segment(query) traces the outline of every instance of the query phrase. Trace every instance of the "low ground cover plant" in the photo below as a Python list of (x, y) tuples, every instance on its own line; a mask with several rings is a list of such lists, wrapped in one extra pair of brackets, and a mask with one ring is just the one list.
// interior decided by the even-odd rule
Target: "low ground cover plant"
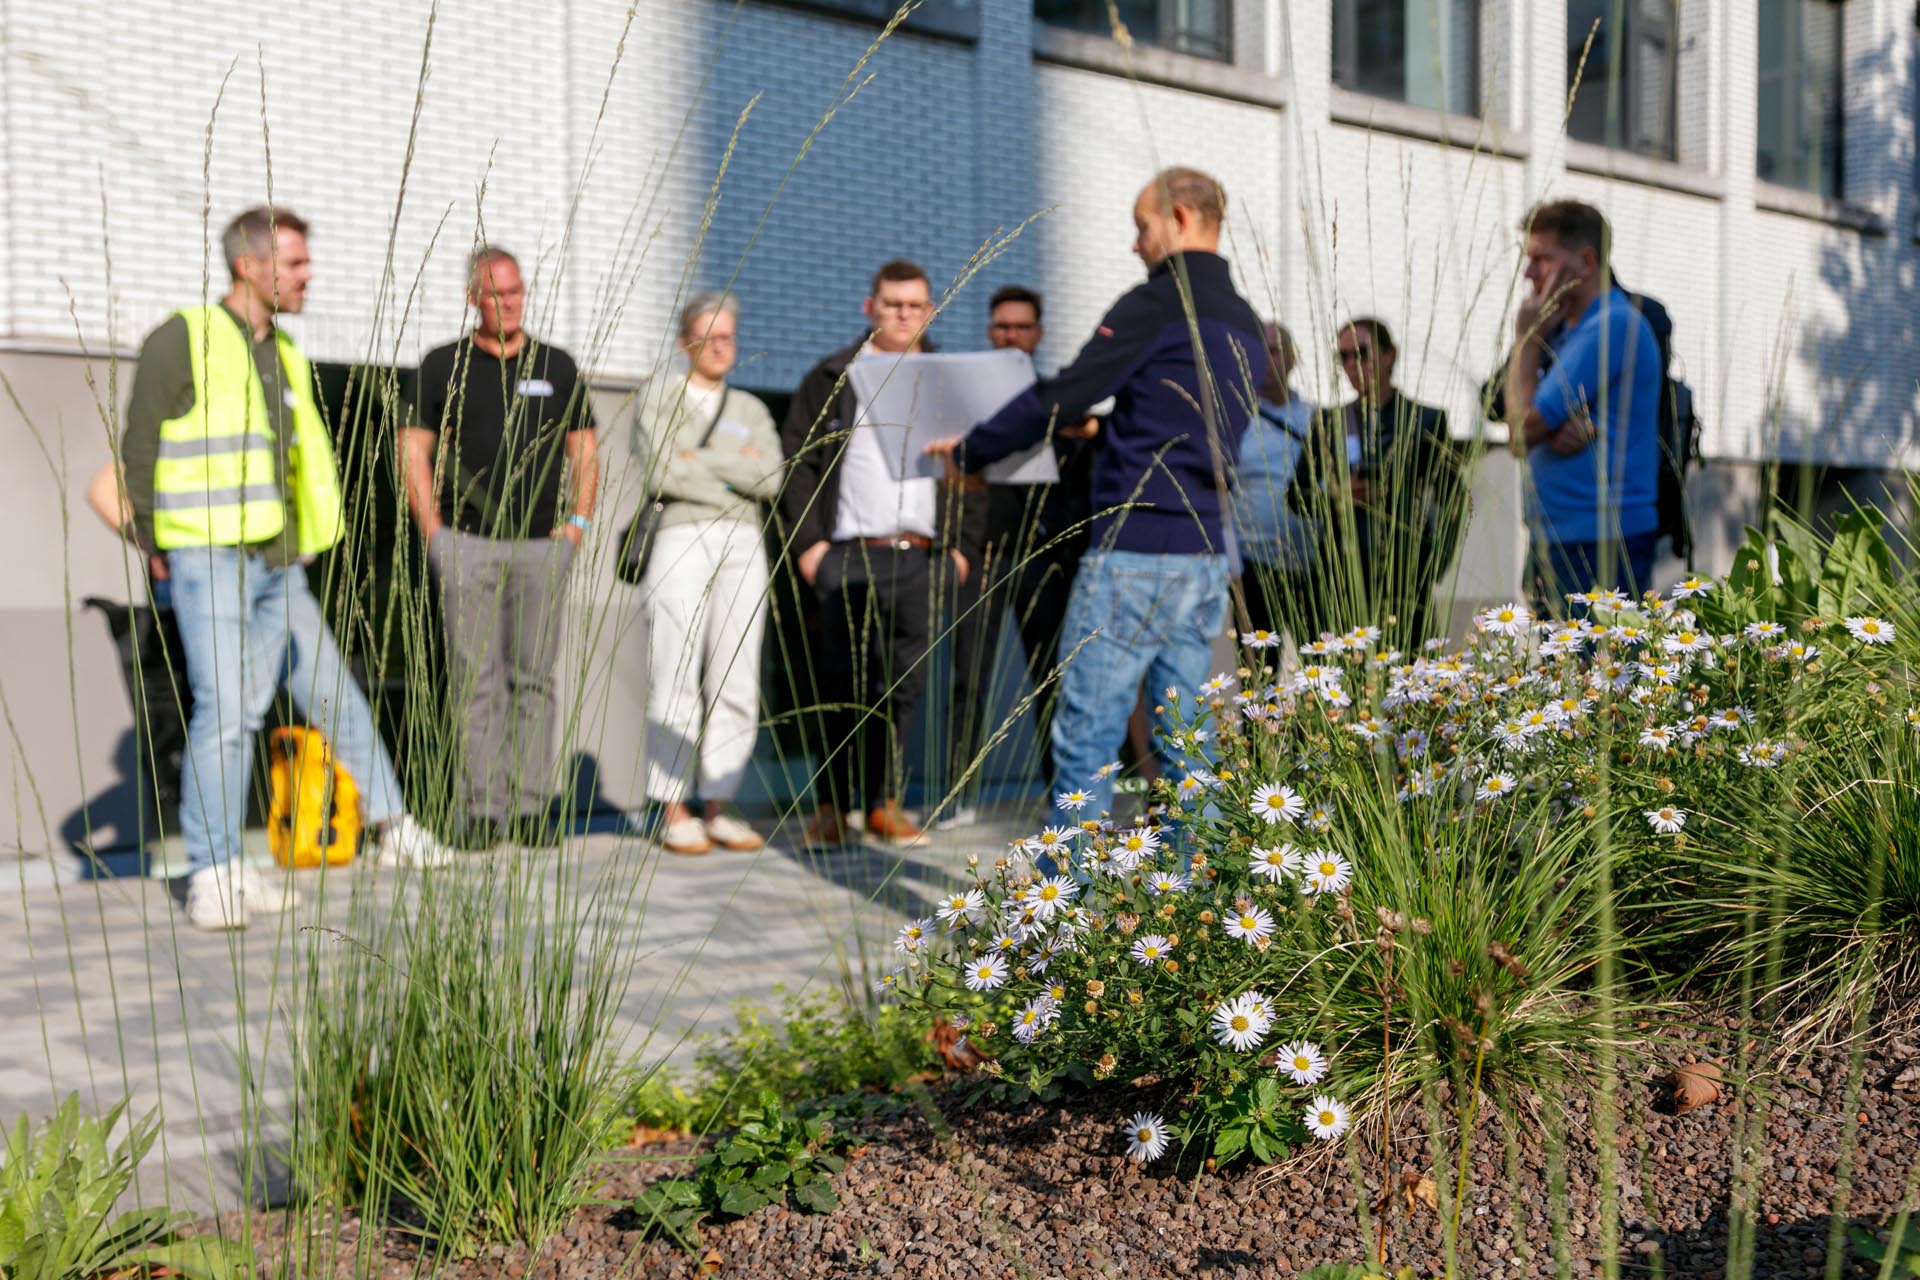
[(635, 1065), (622, 1074), (613, 1110), (628, 1127), (698, 1134), (737, 1126), (771, 1094), (781, 1105), (806, 1113), (820, 1107), (845, 1110), (848, 1095), (869, 1091), (889, 1091), (941, 1067), (939, 1052), (916, 1013), (893, 1003), (871, 1007), (854, 1002), (835, 989), (781, 994), (777, 1011), (747, 1000), (735, 1004), (735, 1026), (700, 1037), (690, 1071), (680, 1072), (656, 1063)]
[(743, 1112), (739, 1127), (694, 1161), (692, 1176), (665, 1179), (646, 1188), (634, 1202), (634, 1212), (655, 1232), (670, 1236), (690, 1248), (699, 1244), (698, 1224), (707, 1218), (743, 1216), (787, 1198), (802, 1211), (830, 1213), (839, 1203), (831, 1178), (844, 1167), (844, 1158), (836, 1151), (847, 1141), (826, 1116), (802, 1117), (782, 1104), (776, 1093), (767, 1089)]
[[(1911, 854), (1895, 848), (1920, 816), (1911, 724), (1920, 723), (1909, 657), (1915, 623), (1876, 516), (1860, 513), (1825, 543), (1786, 520), (1753, 535), (1728, 580), (1699, 576), (1637, 601), (1606, 590), (1569, 596), (1566, 618), (1540, 618), (1520, 603), (1484, 611), (1461, 647), (1431, 641), (1415, 654), (1384, 649), (1375, 626), (1318, 639), (1281, 667), (1276, 636), (1246, 635), (1247, 664), (1194, 690), (1161, 690), (1177, 772), (1157, 784), (1147, 818), (1134, 825), (1103, 815), (1037, 833), (897, 936), (900, 966), (882, 980), (925, 1011), (963, 1017), (990, 1070), (1038, 1089), (1057, 1079), (1136, 1081), (1142, 1105), (1116, 1140), (1141, 1161), (1195, 1142), (1215, 1158), (1277, 1159), (1309, 1136), (1338, 1138), (1360, 1106), (1447, 1082), (1460, 1099), (1601, 1073), (1628, 1046), (1638, 1004), (1679, 983), (1745, 981), (1803, 936), (1818, 954), (1872, 955), (1849, 971), (1874, 983), (1887, 979), (1886, 939), (1912, 935)], [(1783, 904), (1798, 928), (1772, 937), (1755, 923)]]
[(7, 1136), (0, 1166), (0, 1275), (12, 1280), (85, 1280), (104, 1275), (174, 1274), (194, 1280), (227, 1280), (248, 1274), (247, 1252), (240, 1244), (215, 1237), (182, 1235), (186, 1219), (162, 1206), (114, 1212), (159, 1133), (154, 1116), (130, 1119), (118, 1138), (112, 1136), (127, 1112), (124, 1100), (97, 1117), (82, 1110), (78, 1094), (69, 1094), (38, 1127), (22, 1115)]

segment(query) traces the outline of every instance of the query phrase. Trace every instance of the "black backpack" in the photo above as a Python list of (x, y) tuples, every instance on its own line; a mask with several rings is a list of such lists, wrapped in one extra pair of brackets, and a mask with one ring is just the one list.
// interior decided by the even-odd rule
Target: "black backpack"
[[(1657, 532), (1670, 538), (1674, 555), (1692, 567), (1692, 534), (1686, 506), (1685, 484), (1688, 472), (1698, 459), (1701, 426), (1695, 408), (1694, 394), (1687, 383), (1672, 376), (1672, 320), (1664, 305), (1652, 297), (1627, 291), (1615, 281), (1649, 325), (1655, 338), (1661, 366), (1662, 386), (1659, 404), (1657, 511)], [(1489, 419), (1504, 420), (1504, 357), (1501, 365), (1481, 387), (1483, 411)]]
[(1699, 455), (1700, 422), (1695, 411), (1693, 393), (1689, 385), (1672, 374), (1672, 319), (1663, 304), (1650, 296), (1628, 292), (1628, 296), (1650, 326), (1659, 351), (1662, 377), (1659, 411), (1659, 473), (1657, 490), (1658, 532), (1669, 537), (1674, 554), (1692, 567), (1692, 539), (1686, 504), (1685, 478)]

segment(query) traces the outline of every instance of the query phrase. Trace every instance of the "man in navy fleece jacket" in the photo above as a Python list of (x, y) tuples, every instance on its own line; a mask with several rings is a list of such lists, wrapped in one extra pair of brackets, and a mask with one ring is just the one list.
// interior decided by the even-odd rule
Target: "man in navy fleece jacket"
[[(1112, 782), (1107, 766), (1116, 756), (1142, 679), (1156, 702), (1170, 689), (1191, 700), (1210, 671), (1212, 641), (1228, 623), (1229, 600), (1223, 522), (1227, 483), (1268, 367), (1260, 320), (1234, 287), (1228, 263), (1217, 253), (1226, 196), (1215, 179), (1190, 168), (1171, 168), (1156, 176), (1135, 200), (1136, 252), (1148, 268), (1148, 280), (1119, 298), (1075, 360), (1055, 377), (1038, 383), (964, 436), (928, 446), (948, 456), (951, 475), (971, 474), (1039, 442), (1111, 395), (1115, 404), (1094, 471), (1091, 543), (1075, 577), (1062, 636), (1059, 702), (1052, 728), (1056, 821), (1075, 824), (1111, 808)], [(1164, 766), (1175, 766), (1164, 740), (1158, 749)]]

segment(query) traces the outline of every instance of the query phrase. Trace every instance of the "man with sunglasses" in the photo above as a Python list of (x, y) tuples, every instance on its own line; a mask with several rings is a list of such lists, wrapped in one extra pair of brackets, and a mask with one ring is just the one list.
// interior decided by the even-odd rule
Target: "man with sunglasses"
[(935, 313), (928, 278), (915, 262), (895, 258), (876, 270), (862, 308), (869, 330), (862, 339), (823, 358), (798, 386), (780, 432), (789, 473), (778, 505), (796, 573), (817, 599), (820, 611), (822, 747), (827, 756), (816, 783), (816, 813), (802, 833), (808, 846), (827, 848), (847, 843), (850, 813), (864, 811), (866, 835), (881, 842), (908, 847), (924, 839), (918, 824), (903, 810), (905, 749), (919, 709), (935, 626), (936, 574), (966, 582), (984, 530), (984, 503), (924, 478), (896, 479), (875, 433), (858, 429), (861, 411), (846, 371), (855, 361), (869, 355), (906, 355), (933, 350), (925, 332)]
[(1393, 381), (1398, 351), (1389, 327), (1379, 318), (1352, 319), (1337, 335), (1335, 354), (1357, 398), (1329, 414), (1317, 458), (1319, 487), (1314, 503), (1325, 520), (1318, 625), (1323, 630), (1342, 631), (1356, 626), (1381, 625), (1393, 641), (1416, 644), (1425, 639), (1433, 588), (1453, 553), (1464, 514), (1460, 459), (1449, 438), (1445, 411), (1404, 396)]

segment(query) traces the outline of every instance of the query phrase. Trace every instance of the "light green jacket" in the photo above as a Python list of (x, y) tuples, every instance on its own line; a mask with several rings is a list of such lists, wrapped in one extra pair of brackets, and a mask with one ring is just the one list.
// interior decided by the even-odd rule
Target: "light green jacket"
[(768, 409), (755, 395), (727, 386), (718, 425), (704, 448), (696, 447), (712, 419), (710, 410), (688, 398), (684, 375), (651, 379), (637, 394), (629, 441), (648, 501), (657, 496), (667, 504), (660, 523), (662, 527), (734, 519), (758, 525), (764, 517), (758, 503), (776, 498), (784, 472), (779, 432)]

